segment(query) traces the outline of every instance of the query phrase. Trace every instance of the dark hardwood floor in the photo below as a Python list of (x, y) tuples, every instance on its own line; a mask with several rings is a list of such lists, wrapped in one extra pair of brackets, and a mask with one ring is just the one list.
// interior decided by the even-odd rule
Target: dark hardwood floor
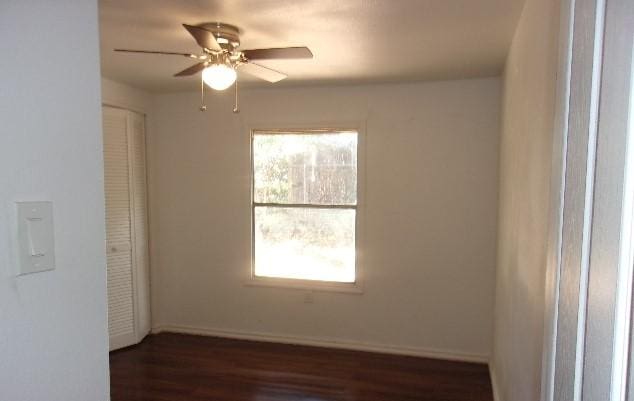
[(492, 390), (486, 365), (340, 350), (175, 334), (151, 335), (137, 346), (111, 353), (111, 401), (339, 401), (492, 401)]

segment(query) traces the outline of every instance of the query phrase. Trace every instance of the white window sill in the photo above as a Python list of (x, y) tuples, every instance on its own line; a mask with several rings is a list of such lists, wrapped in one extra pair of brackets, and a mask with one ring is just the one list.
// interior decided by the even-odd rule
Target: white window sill
[(275, 278), (260, 277), (252, 277), (244, 282), (245, 287), (246, 286), (280, 288), (293, 289), (311, 291), (336, 292), (355, 294), (362, 294), (363, 290), (361, 286), (358, 282), (352, 283), (325, 282), (321, 281)]

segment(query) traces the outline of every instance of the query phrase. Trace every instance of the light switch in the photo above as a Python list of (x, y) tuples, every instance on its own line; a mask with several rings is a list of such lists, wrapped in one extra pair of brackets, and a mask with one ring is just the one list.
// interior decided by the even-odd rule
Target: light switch
[(55, 269), (53, 210), (51, 202), (17, 202), (18, 228), (18, 233), (20, 252), (20, 268), (18, 274), (21, 275)]

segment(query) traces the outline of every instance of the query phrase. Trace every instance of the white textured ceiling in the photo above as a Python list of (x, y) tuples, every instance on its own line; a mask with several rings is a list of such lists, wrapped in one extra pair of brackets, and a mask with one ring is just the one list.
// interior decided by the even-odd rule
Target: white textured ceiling
[(217, 21), (238, 25), (241, 30), (242, 49), (294, 46), (308, 46), (316, 56), (311, 60), (278, 60), (260, 63), (290, 75), (287, 80), (274, 84), (254, 80), (241, 74), (239, 79), (249, 85), (331, 84), (431, 80), (495, 76), (501, 71), (524, 0), (177, 0), (100, 0), (100, 17), (102, 72), (104, 76), (152, 91), (196, 90), (199, 77), (173, 78), (173, 74), (194, 63), (185, 57), (115, 53), (112, 48), (125, 48), (199, 53), (200, 49), (181, 25)]

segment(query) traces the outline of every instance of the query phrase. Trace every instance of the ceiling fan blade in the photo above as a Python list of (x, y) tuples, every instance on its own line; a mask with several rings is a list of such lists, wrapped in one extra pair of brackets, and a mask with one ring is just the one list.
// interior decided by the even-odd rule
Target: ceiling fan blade
[(206, 62), (202, 62), (193, 65), (175, 74), (174, 73), (174, 77), (178, 77), (194, 75), (205, 68), (207, 64)]
[(216, 40), (212, 32), (200, 27), (191, 25), (183, 24), (183, 26), (194, 38), (199, 45), (204, 48), (215, 51), (222, 51), (222, 49)]
[(138, 53), (151, 54), (172, 55), (176, 55), (183, 56), (191, 58), (198, 58), (198, 56), (190, 53), (169, 52), (161, 51), (138, 50), (126, 49), (114, 49), (114, 51), (119, 52)]
[(240, 65), (239, 70), (244, 72), (255, 77), (265, 80), (272, 83), (275, 83), (287, 78), (287, 75), (269, 68), (251, 62)]
[(313, 58), (313, 55), (309, 48), (305, 47), (289, 47), (285, 48), (275, 48), (261, 49), (243, 50), (242, 52), (248, 60), (280, 59), (308, 59)]

